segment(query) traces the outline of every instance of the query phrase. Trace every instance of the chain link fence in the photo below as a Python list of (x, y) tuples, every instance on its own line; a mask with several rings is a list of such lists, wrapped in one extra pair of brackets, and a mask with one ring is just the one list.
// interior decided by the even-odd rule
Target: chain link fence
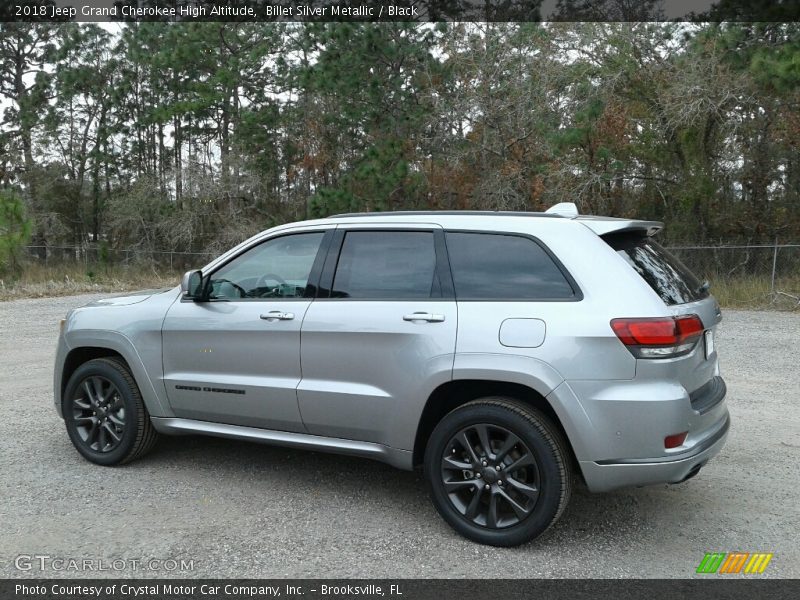
[(111, 265), (152, 266), (177, 271), (187, 270), (201, 267), (217, 255), (209, 252), (184, 252), (150, 251), (139, 249), (114, 249), (91, 246), (82, 247), (76, 246), (25, 246), (25, 252), (29, 261), (45, 266), (76, 265), (83, 265), (88, 268), (106, 264)]
[(712, 292), (718, 297), (722, 296), (728, 306), (752, 306), (775, 305), (784, 308), (800, 308), (800, 244), (775, 244), (768, 245), (734, 245), (712, 246), (686, 245), (673, 246), (668, 249), (702, 279), (706, 279), (712, 284)]
[[(702, 279), (706, 279), (712, 284), (712, 291), (725, 306), (777, 306), (783, 308), (800, 308), (800, 244), (775, 244), (768, 245), (673, 245), (668, 249)], [(150, 251), (139, 249), (113, 249), (94, 246), (27, 246), (26, 251), (29, 261), (45, 266), (82, 265), (88, 270), (104, 265), (137, 267), (141, 266), (178, 272), (200, 267), (216, 256), (210, 252), (180, 252)]]

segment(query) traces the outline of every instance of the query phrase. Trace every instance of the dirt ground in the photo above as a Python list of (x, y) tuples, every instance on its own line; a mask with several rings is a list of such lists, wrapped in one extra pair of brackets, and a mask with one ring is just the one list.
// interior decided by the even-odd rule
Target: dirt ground
[[(513, 550), (479, 546), (458, 536), (440, 519), (427, 498), (421, 476), (369, 461), (202, 437), (165, 438), (146, 459), (118, 469), (90, 465), (75, 452), (54, 409), (51, 390), (54, 351), (59, 318), (96, 295), (0, 302), (0, 577), (180, 576), (185, 577), (602, 577), (692, 577), (705, 552), (774, 552), (774, 557), (762, 577), (800, 577), (800, 507), (795, 490), (800, 483), (800, 352), (800, 313), (726, 311), (717, 339), (733, 425), (726, 447), (696, 478), (678, 486), (658, 486), (596, 495), (579, 488), (561, 521), (543, 539)], [(73, 569), (52, 559), (88, 559), (94, 570)], [(186, 561), (184, 570), (168, 561)]]

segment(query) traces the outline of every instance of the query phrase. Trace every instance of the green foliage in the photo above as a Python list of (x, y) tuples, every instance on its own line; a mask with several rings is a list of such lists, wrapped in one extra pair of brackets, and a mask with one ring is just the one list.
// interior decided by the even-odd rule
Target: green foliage
[(6, 189), (0, 189), (0, 273), (9, 274), (13, 277), (18, 276), (22, 267), (21, 263), (23, 248), (30, 239), (32, 228), (32, 221), (26, 216), (23, 202), (16, 194)]
[[(340, 212), (427, 208), (540, 210), (560, 201), (576, 201), (583, 212), (663, 219), (673, 240), (791, 240), (800, 234), (800, 26), (793, 22), (696, 24), (587, 22), (581, 23), (276, 23), (151, 23), (123, 24), (116, 33), (89, 24), (0, 24), (0, 186), (18, 185), (35, 224), (32, 234), (37, 244), (96, 247), (101, 265), (126, 247), (149, 251), (201, 251), (224, 248), (269, 225)], [(558, 5), (565, 12), (633, 19), (659, 10), (659, 2), (624, 3), (565, 0)], [(744, 0), (724, 0), (717, 10), (736, 15), (747, 9)], [(506, 9), (524, 5), (507, 1)]]
[(800, 22), (770, 22), (768, 23), (731, 23), (716, 25), (703, 32), (697, 39), (704, 44), (718, 43), (725, 54), (725, 60), (737, 70), (747, 71), (760, 87), (784, 94), (800, 88)]

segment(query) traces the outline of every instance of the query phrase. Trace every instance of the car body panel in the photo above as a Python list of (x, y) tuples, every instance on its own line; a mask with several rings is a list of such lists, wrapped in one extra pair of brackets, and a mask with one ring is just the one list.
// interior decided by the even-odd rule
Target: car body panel
[[(68, 312), (58, 341), (54, 374), (55, 402), (60, 415), (62, 391), (67, 382), (63, 380), (63, 368), (70, 351), (82, 348), (100, 348), (110, 350), (122, 356), (129, 366), (140, 388), (144, 402), (151, 416), (173, 416), (172, 410), (169, 404), (163, 382), (161, 335), (162, 324), (167, 310), (180, 297), (180, 287), (148, 294), (140, 293), (122, 296), (120, 302), (96, 301)], [(124, 300), (136, 297), (135, 303)]]
[[(308, 433), (382, 443), (394, 448), (412, 450), (419, 419), (428, 397), (439, 385), (451, 380), (456, 339), (457, 316), (455, 302), (412, 300), (386, 302), (329, 299), (314, 302), (307, 313), (302, 335), (302, 361), (303, 377), (297, 391), (300, 408)], [(408, 322), (402, 317), (416, 312), (438, 314), (445, 318), (442, 322)]]
[[(297, 403), (296, 389), (301, 377), (300, 364), (300, 328), (310, 299), (264, 301), (177, 302), (170, 308), (163, 325), (163, 352), (164, 380), (170, 404), (176, 417), (299, 432), (305, 432)], [(261, 319), (273, 310), (294, 315), (291, 320)]]

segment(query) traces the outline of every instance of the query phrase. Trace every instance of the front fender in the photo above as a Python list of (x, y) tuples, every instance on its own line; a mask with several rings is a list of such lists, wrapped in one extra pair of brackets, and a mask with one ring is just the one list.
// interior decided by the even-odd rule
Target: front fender
[(57, 354), (57, 365), (54, 377), (56, 404), (60, 410), (63, 371), (66, 360), (70, 352), (82, 348), (96, 348), (107, 349), (117, 353), (126, 361), (137, 384), (148, 412), (155, 417), (170, 417), (174, 416), (168, 404), (162, 378), (152, 380), (150, 373), (160, 375), (162, 372), (160, 331), (152, 335), (158, 339), (147, 340), (148, 334), (143, 334), (138, 342), (139, 347), (144, 346), (145, 359), (130, 339), (122, 333), (116, 331), (92, 329), (77, 329), (65, 333), (60, 342)]

